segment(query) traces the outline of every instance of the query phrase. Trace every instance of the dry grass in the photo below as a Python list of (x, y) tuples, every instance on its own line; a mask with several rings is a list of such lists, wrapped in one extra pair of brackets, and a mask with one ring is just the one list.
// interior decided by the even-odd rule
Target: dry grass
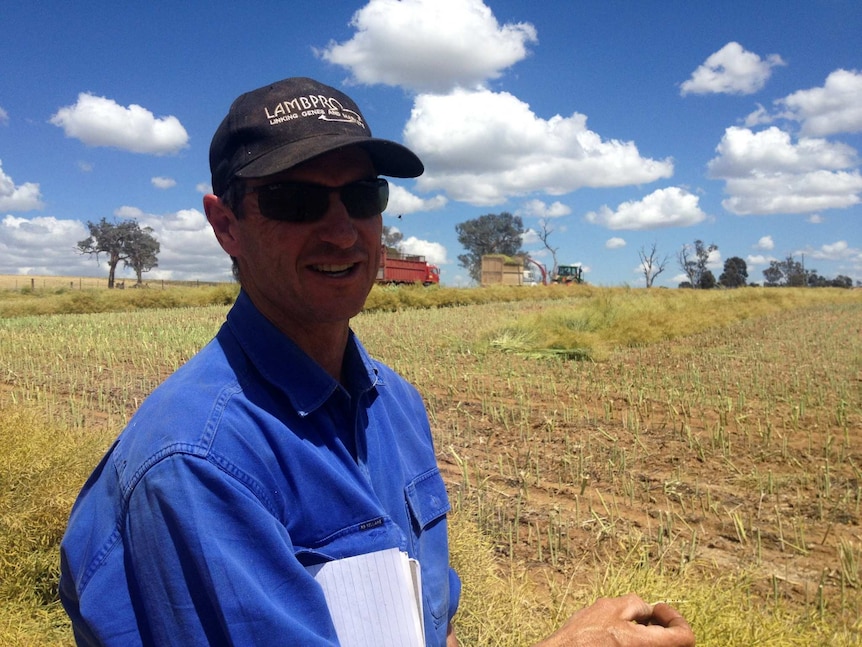
[(68, 619), (59, 604), (57, 593), (59, 570), (58, 547), (76, 493), (109, 441), (105, 435), (70, 432), (25, 408), (17, 407), (13, 410), (0, 406), (0, 492), (0, 644), (6, 646), (73, 645)]

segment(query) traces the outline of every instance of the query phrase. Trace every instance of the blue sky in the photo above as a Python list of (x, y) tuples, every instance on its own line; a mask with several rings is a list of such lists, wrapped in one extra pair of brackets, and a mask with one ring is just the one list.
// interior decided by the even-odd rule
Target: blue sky
[(550, 267), (553, 259), (534, 234), (544, 226), (559, 263), (582, 263), (589, 283), (643, 286), (639, 252), (654, 248), (668, 263), (654, 285), (676, 286), (682, 280), (676, 254), (697, 239), (719, 246), (711, 261), (716, 277), (730, 256), (746, 259), (750, 280), (760, 282), (769, 263), (792, 254), (827, 278), (843, 275), (862, 282), (862, 4), (856, 0), (683, 2), (675, 1), (372, 0), (368, 2), (216, 2), (4, 2), (0, 21), (0, 274), (100, 276), (107, 270), (76, 250), (76, 243), (87, 236), (86, 221), (133, 218), (153, 228), (163, 250), (149, 279), (229, 279), (231, 264), (215, 242), (203, 216), (201, 198), (209, 189), (208, 148), (212, 134), (236, 95), (287, 76), (311, 76), (342, 89), (357, 101), (376, 135), (404, 142), (423, 158), (427, 172), (418, 180), (396, 180), (384, 223), (403, 232), (406, 251), (423, 254), (441, 266), (443, 284), (467, 285), (454, 225), (490, 212), (520, 214), (528, 231), (523, 247)]

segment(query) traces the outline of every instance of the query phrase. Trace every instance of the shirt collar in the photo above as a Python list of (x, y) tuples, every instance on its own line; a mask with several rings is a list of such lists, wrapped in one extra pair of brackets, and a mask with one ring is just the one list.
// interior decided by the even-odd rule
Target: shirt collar
[(351, 329), (349, 336), (345, 358), (345, 375), (348, 385), (346, 389), (294, 343), (291, 339), (276, 328), (255, 306), (245, 292), (241, 290), (236, 302), (227, 315), (227, 326), (251, 363), (267, 382), (283, 392), (299, 415), (306, 416), (324, 404), (337, 390), (341, 389), (354, 398), (372, 389), (379, 383), (378, 372), (374, 363)]

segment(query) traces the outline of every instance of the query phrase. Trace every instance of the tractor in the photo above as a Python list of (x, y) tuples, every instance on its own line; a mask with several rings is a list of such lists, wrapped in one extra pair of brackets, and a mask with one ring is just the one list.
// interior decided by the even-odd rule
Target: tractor
[(555, 274), (552, 279), (552, 282), (562, 284), (578, 284), (583, 283), (583, 276), (582, 267), (579, 265), (559, 265)]

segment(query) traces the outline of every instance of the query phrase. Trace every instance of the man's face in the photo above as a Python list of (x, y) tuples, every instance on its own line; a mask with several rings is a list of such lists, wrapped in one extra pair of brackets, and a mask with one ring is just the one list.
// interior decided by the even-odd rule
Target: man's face
[[(329, 207), (321, 219), (310, 223), (289, 223), (266, 218), (260, 213), (256, 192), (245, 195), (243, 218), (237, 222), (238, 261), (243, 287), (257, 307), (276, 325), (291, 336), (323, 333), (330, 324), (342, 326), (361, 310), (377, 275), (381, 242), (382, 219), (380, 214), (368, 219), (356, 219), (349, 216), (338, 191), (329, 195)], [(271, 178), (247, 181), (249, 187), (277, 182), (304, 182), (333, 187), (339, 187), (357, 180), (373, 179), (377, 176), (369, 157), (362, 149), (353, 147), (326, 154)]]

